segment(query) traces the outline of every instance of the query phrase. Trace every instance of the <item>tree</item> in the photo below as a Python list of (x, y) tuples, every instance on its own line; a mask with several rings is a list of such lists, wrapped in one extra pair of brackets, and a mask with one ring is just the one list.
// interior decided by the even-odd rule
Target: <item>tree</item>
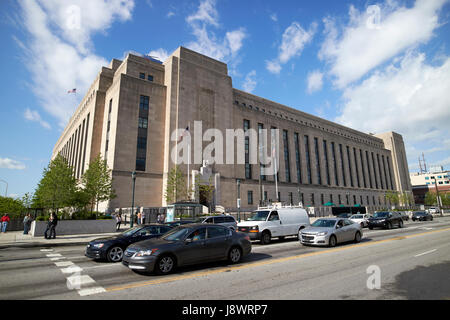
[(20, 200), (11, 198), (12, 197), (6, 197), (0, 196), (0, 213), (2, 214), (6, 213), (13, 214), (18, 214), (22, 213), (25, 209), (25, 208)]
[(92, 212), (93, 205), (96, 204), (96, 211), (98, 211), (98, 206), (99, 202), (106, 201), (112, 199), (116, 196), (112, 187), (112, 175), (110, 170), (107, 165), (106, 160), (102, 160), (99, 154), (89, 165), (88, 169), (85, 172), (81, 178), (82, 187), (82, 191), (85, 195), (79, 195), (79, 200), (83, 200), (83, 198), (87, 200), (91, 203), (91, 210)]
[(184, 176), (178, 166), (174, 166), (170, 171), (168, 175), (165, 196), (167, 203), (172, 203), (176, 202), (180, 200), (185, 200), (189, 199), (189, 194), (191, 194), (191, 188), (188, 189)]
[(58, 155), (55, 159), (50, 162), (47, 168), (44, 169), (43, 176), (38, 185), (33, 198), (33, 205), (37, 207), (50, 208), (57, 212), (59, 208), (61, 208), (72, 205), (73, 199), (73, 194), (77, 189), (76, 184), (76, 180), (73, 175), (73, 170), (62, 156)]
[(399, 196), (398, 192), (393, 191), (390, 191), (386, 192), (386, 200), (390, 203), (396, 206), (397, 205), (399, 204)]
[(196, 188), (198, 191), (199, 203), (203, 204), (208, 206), (209, 211), (211, 211), (211, 205), (213, 200), (213, 196), (215, 188), (213, 184), (212, 185), (211, 176), (207, 184), (203, 183), (200, 183), (200, 179), (198, 177), (196, 180)]

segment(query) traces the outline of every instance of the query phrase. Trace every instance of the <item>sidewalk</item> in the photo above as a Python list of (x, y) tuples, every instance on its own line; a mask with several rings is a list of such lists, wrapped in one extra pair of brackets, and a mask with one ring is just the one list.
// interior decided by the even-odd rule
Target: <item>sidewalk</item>
[(59, 236), (57, 235), (55, 239), (46, 239), (43, 237), (34, 237), (30, 235), (24, 235), (22, 231), (12, 231), (4, 233), (0, 233), (0, 249), (3, 249), (11, 247), (46, 247), (61, 246), (80, 245), (84, 245), (88, 243), (88, 242), (97, 238), (108, 237), (116, 235), (128, 229), (129, 225), (125, 225), (127, 226), (121, 225), (120, 231), (112, 233), (90, 234), (68, 235), (63, 235)]

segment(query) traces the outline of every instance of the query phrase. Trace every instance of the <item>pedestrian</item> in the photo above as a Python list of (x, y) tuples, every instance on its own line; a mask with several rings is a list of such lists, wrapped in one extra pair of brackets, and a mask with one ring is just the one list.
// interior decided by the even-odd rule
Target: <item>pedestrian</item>
[(122, 214), (119, 212), (116, 216), (116, 231), (119, 231), (120, 230), (120, 226), (122, 221)]
[(142, 216), (141, 212), (138, 212), (137, 214), (138, 224), (140, 225), (142, 221)]
[(144, 226), (146, 218), (146, 217), (144, 212), (142, 212), (141, 215), (141, 221)]
[(32, 220), (31, 215), (29, 212), (24, 218), (23, 222), (24, 226), (24, 233), (22, 234), (28, 234), (28, 233), (30, 229)]
[[(56, 230), (55, 230), (58, 220), (57, 216), (55, 213), (51, 213), (47, 226), (46, 231), (45, 229), (44, 235), (45, 239), (51, 239), (51, 238), (55, 239), (56, 235)], [(46, 234), (49, 232), (49, 235)]]
[(10, 219), (7, 213), (6, 212), (0, 220), (1, 224), (1, 231), (2, 233), (6, 233), (6, 231), (8, 224), (10, 221)]

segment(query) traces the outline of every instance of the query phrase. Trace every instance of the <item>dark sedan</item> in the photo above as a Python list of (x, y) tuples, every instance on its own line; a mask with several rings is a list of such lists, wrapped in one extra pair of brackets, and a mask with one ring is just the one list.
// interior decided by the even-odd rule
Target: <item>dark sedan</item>
[(118, 262), (122, 260), (124, 250), (131, 244), (161, 236), (162, 235), (172, 229), (171, 227), (158, 224), (149, 224), (147, 225), (134, 227), (116, 236), (96, 239), (90, 242), (89, 243), (86, 248), (85, 255), (86, 256), (92, 259), (105, 259), (111, 262)]
[(417, 211), (413, 213), (412, 218), (413, 221), (427, 221), (427, 220), (431, 221), (433, 220), (433, 216), (430, 214), (424, 211)]
[(371, 230), (374, 228), (379, 227), (383, 228), (390, 229), (394, 226), (398, 226), (400, 228), (404, 227), (403, 226), (403, 220), (401, 215), (397, 212), (375, 212), (372, 217), (371, 216), (368, 220), (368, 226)]
[(155, 272), (159, 274), (167, 274), (173, 271), (176, 267), (213, 261), (223, 260), (227, 260), (231, 263), (238, 263), (243, 257), (251, 252), (251, 243), (249, 237), (245, 234), (234, 231), (224, 226), (212, 224), (208, 225), (196, 223), (178, 226), (160, 238), (140, 242), (130, 246), (126, 250), (122, 263), (126, 266), (135, 271), (142, 272)]
[(191, 220), (176, 220), (178, 221), (166, 222), (163, 224), (165, 225), (173, 228), (184, 224), (190, 224), (198, 222), (199, 221)]

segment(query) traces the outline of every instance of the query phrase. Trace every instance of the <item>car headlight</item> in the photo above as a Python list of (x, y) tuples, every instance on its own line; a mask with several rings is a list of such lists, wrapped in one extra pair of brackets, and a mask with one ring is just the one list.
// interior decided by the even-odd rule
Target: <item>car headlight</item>
[(329, 232), (325, 231), (324, 232), (320, 232), (316, 234), (319, 236), (323, 236), (327, 234)]
[(92, 244), (92, 247), (95, 248), (99, 249), (103, 247), (104, 245), (104, 243), (99, 243), (95, 244)]
[(137, 257), (150, 256), (154, 254), (158, 249), (152, 249), (148, 250), (142, 250), (137, 252), (134, 256)]

